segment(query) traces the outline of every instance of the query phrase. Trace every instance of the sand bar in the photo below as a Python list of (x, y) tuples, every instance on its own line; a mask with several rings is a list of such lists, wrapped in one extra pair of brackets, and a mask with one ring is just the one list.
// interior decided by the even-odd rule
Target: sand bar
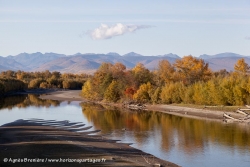
[[(97, 131), (89, 131), (88, 128), (81, 124), (82, 128), (80, 132), (75, 127), (80, 123), (71, 123), (66, 121), (42, 120), (37, 119), (33, 120), (18, 120), (14, 122), (3, 125), (0, 128), (0, 167), (7, 166), (51, 166), (55, 167), (68, 166), (140, 166), (169, 166), (176, 167), (177, 165), (160, 159), (152, 155), (145, 153), (126, 144), (122, 143), (118, 143), (114, 140), (106, 139), (105, 137), (96, 135), (88, 135)], [(36, 162), (29, 162), (34, 161)]]

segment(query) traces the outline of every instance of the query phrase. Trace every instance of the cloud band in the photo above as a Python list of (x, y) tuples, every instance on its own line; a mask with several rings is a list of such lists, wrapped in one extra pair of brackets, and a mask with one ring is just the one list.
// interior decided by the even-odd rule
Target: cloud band
[(92, 39), (97, 40), (108, 39), (112, 38), (116, 36), (125, 35), (123, 34), (134, 32), (140, 29), (142, 29), (151, 27), (153, 26), (143, 25), (127, 25), (119, 23), (116, 24), (111, 26), (109, 26), (105, 24), (101, 24), (101, 26), (93, 30), (87, 32), (87, 36), (88, 34)]

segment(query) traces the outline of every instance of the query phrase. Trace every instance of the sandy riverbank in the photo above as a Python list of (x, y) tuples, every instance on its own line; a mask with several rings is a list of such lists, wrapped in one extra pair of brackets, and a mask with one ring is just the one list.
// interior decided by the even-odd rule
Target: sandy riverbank
[(47, 99), (63, 101), (82, 101), (82, 102), (87, 101), (80, 96), (81, 90), (66, 90), (64, 91), (59, 91), (49, 92), (40, 96), (41, 99)]
[[(86, 127), (82, 124), (78, 123), (73, 123), (65, 121), (61, 121), (33, 119), (34, 120), (18, 120), (14, 122), (3, 125), (0, 128), (0, 167), (7, 166), (9, 167), (14, 166), (51, 166), (55, 167), (64, 166), (160, 166), (169, 166), (176, 167), (177, 165), (157, 158), (151, 155), (129, 146), (128, 144), (118, 143), (116, 141), (108, 139), (102, 136), (94, 135), (87, 135), (97, 131), (87, 131), (91, 127)], [(27, 162), (27, 159), (35, 160), (40, 162)], [(75, 158), (78, 162), (66, 162), (69, 161), (74, 161)], [(15, 158), (18, 162), (13, 163)], [(22, 162), (26, 157), (26, 162)], [(81, 132), (77, 132), (80, 128)], [(52, 158), (54, 162), (50, 162)], [(94, 164), (93, 161), (97, 161)], [(60, 162), (55, 162), (57, 160)]]
[[(223, 121), (223, 115), (224, 111), (220, 111), (204, 109), (197, 109), (193, 108), (185, 107), (170, 105), (156, 104), (158, 105), (146, 105), (146, 109), (156, 111), (158, 111), (170, 114), (175, 115), (193, 118), (200, 119), (212, 120)], [(81, 91), (79, 90), (69, 90), (67, 91), (59, 91), (53, 92), (46, 94), (40, 96), (40, 98), (45, 99), (49, 99), (67, 101), (87, 101), (80, 96)], [(227, 111), (227, 113), (236, 118), (242, 117), (242, 115), (234, 112), (231, 112)], [(113, 105), (118, 107), (122, 107), (122, 105), (118, 104), (110, 104), (108, 105)]]

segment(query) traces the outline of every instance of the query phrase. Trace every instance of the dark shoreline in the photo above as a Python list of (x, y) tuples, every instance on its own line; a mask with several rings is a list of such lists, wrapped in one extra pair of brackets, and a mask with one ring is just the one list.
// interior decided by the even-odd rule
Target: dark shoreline
[(3, 95), (6, 96), (12, 95), (25, 94), (42, 94), (55, 92), (60, 91), (64, 91), (68, 89), (43, 89), (40, 88), (36, 89), (28, 89), (16, 91), (9, 92)]
[[(0, 159), (1, 157), (0, 166), (22, 166), (25, 164), (25, 166), (64, 166), (64, 164), (68, 166), (143, 166), (168, 166), (177, 167), (178, 165), (172, 163), (158, 158), (152, 155), (132, 147), (125, 143), (117, 143), (116, 140), (111, 140), (99, 135), (88, 135), (98, 131), (86, 131), (91, 127), (85, 127), (83, 124), (65, 121), (44, 120), (38, 119), (33, 119), (31, 120), (19, 120), (0, 126), (0, 132), (1, 136), (0, 141)], [(2, 162), (6, 159), (22, 159), (26, 158), (31, 159), (37, 158), (42, 159), (86, 159), (105, 159), (105, 162), (95, 163), (46, 163), (22, 163)], [(77, 128), (81, 128), (81, 132), (77, 132)]]

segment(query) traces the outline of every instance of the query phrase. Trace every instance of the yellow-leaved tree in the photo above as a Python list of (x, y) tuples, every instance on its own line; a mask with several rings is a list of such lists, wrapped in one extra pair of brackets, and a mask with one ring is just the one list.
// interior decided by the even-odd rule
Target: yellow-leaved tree
[(249, 72), (250, 68), (248, 64), (246, 63), (244, 58), (242, 58), (238, 60), (234, 66), (234, 70), (239, 73), (244, 74), (250, 73)]
[(162, 89), (162, 91), (160, 95), (161, 101), (164, 103), (170, 104), (173, 103), (178, 103), (182, 102), (182, 98), (185, 93), (184, 93), (185, 88), (183, 84), (184, 83), (179, 82), (173, 83), (172, 81), (171, 83), (167, 83)]
[(145, 68), (143, 64), (139, 63), (132, 69), (132, 74), (134, 78), (135, 86), (138, 88), (140, 85), (145, 84), (151, 81), (152, 80), (152, 76), (150, 72), (147, 68)]
[(104, 99), (111, 102), (115, 102), (119, 100), (120, 98), (120, 96), (118, 86), (119, 86), (117, 81), (113, 80), (112, 80), (111, 84), (110, 84), (105, 92), (104, 97)]
[(153, 88), (150, 82), (149, 81), (146, 85), (146, 83), (141, 85), (140, 86), (136, 93), (133, 96), (134, 99), (139, 102), (149, 102), (151, 99), (151, 95), (153, 92), (152, 93), (153, 89)]
[(212, 73), (208, 66), (208, 63), (204, 63), (206, 62), (202, 59), (199, 59), (194, 57), (190, 55), (191, 56), (185, 56), (181, 59), (177, 59), (175, 63), (174, 62), (174, 66), (176, 69), (175, 76), (178, 78), (176, 79), (182, 81), (186, 84), (190, 84), (194, 83), (198, 81), (206, 81), (210, 79), (212, 75)]
[(87, 98), (88, 99), (94, 99), (98, 98), (98, 94), (96, 92), (93, 87), (93, 84), (92, 84), (90, 79), (86, 81), (82, 88), (82, 93), (83, 97)]
[(175, 70), (173, 66), (172, 66), (168, 60), (162, 60), (159, 62), (158, 69), (158, 73), (160, 80), (161, 80), (165, 83), (168, 82), (173, 81), (173, 74)]

